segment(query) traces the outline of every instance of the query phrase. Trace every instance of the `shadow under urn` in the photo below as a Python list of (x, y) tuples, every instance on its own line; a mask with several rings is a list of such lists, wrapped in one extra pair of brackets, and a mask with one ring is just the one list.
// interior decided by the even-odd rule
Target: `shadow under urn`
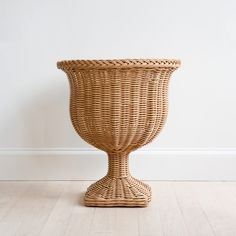
[(129, 153), (151, 142), (158, 134), (161, 130), (166, 120), (168, 108), (168, 85), (171, 74), (180, 66), (180, 60), (156, 59), (117, 59), (115, 60), (73, 60), (59, 61), (56, 66), (67, 74), (70, 85), (70, 113), (73, 126), (79, 135), (87, 142), (97, 148), (104, 151), (108, 154), (108, 163), (109, 163), (107, 175), (90, 186), (85, 194), (84, 202), (86, 206), (96, 206), (107, 207), (112, 206), (143, 207), (147, 206), (151, 199), (151, 190), (150, 186), (131, 176), (128, 165)]

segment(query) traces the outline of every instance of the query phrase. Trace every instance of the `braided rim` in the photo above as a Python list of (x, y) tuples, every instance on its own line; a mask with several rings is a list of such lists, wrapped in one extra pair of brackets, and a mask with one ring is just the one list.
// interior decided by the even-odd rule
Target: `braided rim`
[(80, 69), (107, 68), (150, 68), (165, 67), (178, 68), (180, 65), (180, 60), (176, 59), (112, 59), (110, 60), (65, 60), (57, 62), (57, 68), (62, 69), (66, 69), (75, 68)]

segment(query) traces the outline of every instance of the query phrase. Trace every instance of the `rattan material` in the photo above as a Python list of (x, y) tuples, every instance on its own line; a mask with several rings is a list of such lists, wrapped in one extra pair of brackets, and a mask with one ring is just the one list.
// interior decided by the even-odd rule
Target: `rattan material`
[(129, 153), (149, 143), (155, 138), (162, 128), (166, 119), (167, 113), (167, 97), (168, 83), (172, 72), (178, 68), (180, 64), (180, 60), (168, 60), (164, 59), (158, 60), (153, 59), (149, 60), (142, 60), (135, 59), (131, 60), (78, 60), (62, 61), (57, 63), (58, 68), (62, 69), (68, 75), (71, 93), (70, 100), (70, 110), (71, 118), (74, 128), (83, 139), (94, 146), (108, 153), (109, 168), (106, 176), (89, 187), (85, 195), (85, 206), (147, 206), (151, 198), (151, 188), (146, 184), (132, 177), (129, 171), (128, 164), (128, 159)]

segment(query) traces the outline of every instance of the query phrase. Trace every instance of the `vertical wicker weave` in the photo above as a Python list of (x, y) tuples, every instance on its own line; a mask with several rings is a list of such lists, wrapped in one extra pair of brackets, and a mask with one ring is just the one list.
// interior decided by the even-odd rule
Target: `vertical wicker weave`
[(71, 95), (70, 98), (70, 112), (73, 125), (78, 134), (86, 141), (97, 148), (107, 152), (109, 165), (107, 175), (103, 178), (90, 186), (85, 195), (85, 206), (147, 206), (151, 198), (151, 188), (146, 184), (132, 177), (130, 174), (128, 166), (128, 159), (129, 153), (152, 141), (157, 135), (163, 127), (167, 114), (167, 99), (168, 83), (172, 72), (178, 68), (180, 64), (180, 60), (168, 60), (164, 59), (158, 60), (153, 59), (147, 60), (142, 60), (135, 59), (131, 60), (79, 60), (61, 61), (57, 63), (57, 67), (61, 69), (67, 74), (70, 84)]

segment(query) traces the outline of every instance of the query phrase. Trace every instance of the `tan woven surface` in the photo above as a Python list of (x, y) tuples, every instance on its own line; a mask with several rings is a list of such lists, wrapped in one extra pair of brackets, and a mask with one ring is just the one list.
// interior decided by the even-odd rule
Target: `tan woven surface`
[(180, 60), (168, 60), (164, 59), (158, 60), (153, 59), (141, 60), (137, 59), (129, 60), (78, 60), (62, 61), (57, 63), (58, 68), (66, 72), (69, 79), (71, 92), (70, 101), (70, 110), (71, 118), (74, 128), (83, 139), (92, 145), (108, 153), (109, 168), (106, 176), (89, 187), (85, 195), (85, 205), (90, 206), (146, 206), (151, 199), (151, 188), (147, 185), (131, 176), (128, 167), (128, 157), (130, 152), (147, 144), (155, 138), (162, 128), (166, 119), (167, 113), (167, 99), (168, 83), (172, 72), (178, 68), (180, 64)]

